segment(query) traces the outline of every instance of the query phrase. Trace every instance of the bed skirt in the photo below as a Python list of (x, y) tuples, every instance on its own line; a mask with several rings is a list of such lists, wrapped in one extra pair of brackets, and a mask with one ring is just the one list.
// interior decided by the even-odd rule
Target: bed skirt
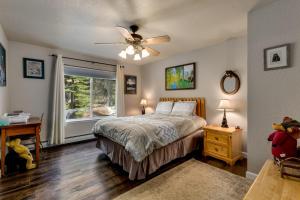
[(129, 173), (129, 180), (138, 180), (146, 178), (146, 176), (152, 174), (162, 166), (178, 158), (181, 158), (194, 151), (200, 149), (201, 141), (203, 137), (203, 130), (199, 130), (192, 133), (187, 136), (176, 141), (166, 146), (159, 149), (155, 150), (148, 156), (140, 162), (135, 161), (128, 151), (121, 145), (110, 140), (102, 136), (95, 136), (98, 138), (96, 146), (104, 152), (110, 159), (114, 163), (122, 166), (125, 171)]

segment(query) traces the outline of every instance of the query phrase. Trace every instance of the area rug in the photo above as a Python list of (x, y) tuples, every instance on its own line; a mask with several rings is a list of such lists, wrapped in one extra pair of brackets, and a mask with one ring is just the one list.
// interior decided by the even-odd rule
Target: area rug
[(214, 167), (194, 159), (192, 159), (138, 186), (114, 199), (115, 200), (241, 200), (248, 190), (252, 182), (252, 181), (245, 178)]

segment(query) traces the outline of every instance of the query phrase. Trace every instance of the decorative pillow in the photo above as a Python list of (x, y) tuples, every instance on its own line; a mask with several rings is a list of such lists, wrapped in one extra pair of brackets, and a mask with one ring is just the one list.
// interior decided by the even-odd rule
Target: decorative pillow
[(193, 115), (196, 105), (196, 102), (176, 102), (174, 105), (174, 106), (171, 113), (173, 115), (191, 116)]
[(156, 109), (156, 113), (165, 114), (170, 114), (172, 110), (173, 104), (173, 102), (169, 101), (165, 102), (159, 102), (157, 105)]

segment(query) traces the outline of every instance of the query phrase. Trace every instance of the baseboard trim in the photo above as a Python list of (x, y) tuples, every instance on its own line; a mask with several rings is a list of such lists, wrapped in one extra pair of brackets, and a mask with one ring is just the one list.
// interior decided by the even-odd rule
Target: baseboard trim
[(258, 175), (252, 172), (248, 171), (246, 173), (246, 178), (248, 178), (252, 180), (255, 180), (257, 176)]

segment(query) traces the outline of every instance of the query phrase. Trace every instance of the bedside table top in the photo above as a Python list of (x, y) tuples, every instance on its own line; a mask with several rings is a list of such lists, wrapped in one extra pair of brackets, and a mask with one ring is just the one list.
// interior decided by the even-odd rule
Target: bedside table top
[(237, 129), (234, 127), (225, 128), (218, 126), (208, 125), (206, 126), (202, 129), (207, 130), (212, 130), (216, 131), (225, 132), (232, 133), (237, 131), (241, 131), (243, 129)]

